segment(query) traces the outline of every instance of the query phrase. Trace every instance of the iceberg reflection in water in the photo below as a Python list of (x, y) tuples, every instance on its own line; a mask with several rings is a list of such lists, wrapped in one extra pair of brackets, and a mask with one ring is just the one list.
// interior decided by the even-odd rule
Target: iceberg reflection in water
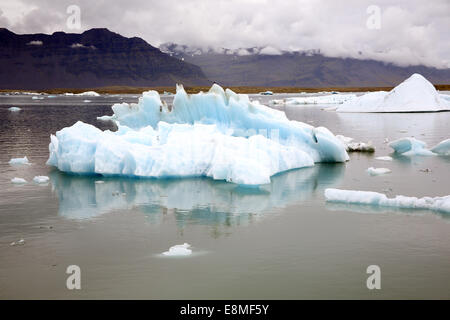
[(181, 224), (190, 223), (209, 225), (218, 225), (223, 224), (230, 225), (247, 223), (251, 215), (256, 214), (260, 215), (266, 211), (275, 208), (282, 208), (308, 199), (316, 192), (323, 193), (324, 189), (334, 184), (344, 174), (345, 164), (319, 164), (314, 167), (291, 170), (275, 176), (270, 184), (256, 188), (241, 187), (235, 184), (204, 178), (167, 179), (161, 180), (151, 179), (106, 178), (98, 176), (77, 176), (65, 174), (55, 170), (50, 175), (53, 192), (57, 194), (59, 202), (58, 214), (69, 219), (89, 219), (114, 210), (122, 210), (137, 209), (146, 214), (152, 222), (158, 223), (164, 213), (170, 210), (176, 215), (177, 222)]
[(343, 211), (364, 214), (402, 214), (412, 216), (419, 216), (428, 215), (432, 214), (438, 217), (445, 219), (450, 219), (450, 214), (446, 212), (440, 211), (436, 211), (423, 209), (390, 207), (386, 206), (381, 206), (366, 204), (343, 203), (333, 202), (327, 202), (326, 205), (327, 210), (339, 212)]

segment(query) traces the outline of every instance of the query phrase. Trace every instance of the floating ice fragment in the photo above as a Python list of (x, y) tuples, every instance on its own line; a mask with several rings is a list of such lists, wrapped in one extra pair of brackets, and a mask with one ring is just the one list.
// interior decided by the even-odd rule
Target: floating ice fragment
[(315, 104), (341, 104), (345, 102), (356, 98), (356, 94), (330, 94), (332, 95), (327, 95), (304, 97), (300, 97), (286, 98), (284, 101), (286, 105), (292, 105)]
[(83, 100), (84, 103), (90, 103), (92, 101), (90, 100)]
[(14, 184), (26, 184), (27, 182), (26, 180), (22, 178), (14, 177), (15, 178), (11, 179), (11, 182)]
[(103, 115), (105, 116), (101, 116), (97, 117), (97, 120), (102, 121), (109, 121), (113, 120), (111, 118), (111, 116)]
[(424, 147), (426, 147), (426, 143), (411, 137), (406, 137), (408, 138), (403, 138), (393, 141), (388, 144), (396, 153), (409, 156), (415, 155), (419, 155), (424, 156), (434, 155), (434, 153), (429, 150)]
[(176, 245), (169, 248), (169, 250), (162, 253), (163, 255), (170, 256), (183, 256), (190, 255), (192, 252), (192, 250), (187, 248), (191, 247), (191, 245), (187, 243), (185, 243), (181, 245)]
[(371, 142), (366, 143), (362, 142), (352, 142), (354, 139), (350, 137), (346, 137), (342, 135), (336, 135), (336, 139), (337, 137), (345, 146), (347, 151), (350, 152), (368, 152), (370, 153), (375, 152), (375, 148), (372, 144)]
[(17, 165), (30, 164), (27, 157), (26, 156), (22, 158), (14, 158), (10, 159), (9, 164), (12, 165)]
[(23, 245), (25, 244), (25, 240), (24, 239), (20, 239), (20, 240), (13, 242), (10, 244), (12, 246)]
[(17, 107), (12, 107), (8, 108), (9, 111), (14, 112), (18, 112), (22, 110), (21, 108)]
[(445, 139), (447, 140), (444, 140), (439, 143), (432, 148), (431, 149), (432, 152), (441, 155), (450, 155), (450, 139)]
[(88, 92), (84, 92), (76, 94), (74, 95), (81, 96), (99, 96), (101, 95), (94, 91), (86, 91)]
[(388, 156), (382, 156), (374, 158), (377, 160), (388, 161), (392, 161), (393, 159), (392, 157)]
[(389, 198), (384, 194), (367, 191), (345, 190), (329, 188), (325, 190), (326, 200), (332, 202), (339, 202), (353, 204), (358, 204), (378, 206), (412, 209), (425, 209), (446, 212), (450, 212), (450, 195), (441, 197), (425, 197), (421, 198), (398, 195), (394, 198)]
[(347, 151), (350, 152), (367, 152), (371, 153), (375, 152), (375, 148), (372, 144), (371, 142), (366, 143), (362, 142), (352, 142), (354, 143), (350, 143), (347, 147)]
[(41, 184), (48, 183), (49, 179), (49, 177), (47, 176), (35, 176), (33, 179), (34, 182), (38, 184)]
[(379, 168), (369, 167), (367, 170), (367, 172), (371, 175), (380, 175), (384, 174), (392, 172), (391, 171), (391, 170), (387, 168)]

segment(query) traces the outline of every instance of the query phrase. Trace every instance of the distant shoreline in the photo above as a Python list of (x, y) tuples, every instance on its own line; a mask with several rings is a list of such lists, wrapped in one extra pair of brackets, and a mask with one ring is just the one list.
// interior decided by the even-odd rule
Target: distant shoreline
[[(26, 90), (22, 89), (0, 89), (0, 92), (32, 92), (53, 94), (74, 93), (80, 93), (88, 91), (94, 91), (101, 94), (139, 94), (145, 91), (154, 90), (158, 91), (160, 93), (169, 92), (174, 94), (176, 90), (175, 86), (167, 87), (142, 87), (120, 86), (107, 86), (109, 87), (87, 88), (59, 88), (40, 90), (36, 90), (30, 89)], [(312, 88), (298, 87), (249, 87), (243, 86), (231, 87), (223, 86), (224, 88), (228, 88), (237, 93), (253, 94), (267, 91), (271, 91), (274, 93), (299, 93), (304, 92), (308, 93), (329, 92), (333, 91), (342, 92), (356, 92), (379, 91), (389, 91), (394, 87), (323, 87)], [(186, 93), (197, 93), (201, 91), (206, 92), (208, 91), (210, 87), (204, 86), (185, 86)], [(437, 85), (434, 85), (437, 90), (444, 91), (450, 91), (450, 84), (441, 84)]]

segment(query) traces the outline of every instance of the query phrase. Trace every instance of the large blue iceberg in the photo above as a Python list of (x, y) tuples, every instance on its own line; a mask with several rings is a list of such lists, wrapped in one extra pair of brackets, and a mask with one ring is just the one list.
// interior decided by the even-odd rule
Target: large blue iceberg
[(111, 120), (117, 124), (118, 130), (114, 132), (109, 130), (103, 131), (91, 125), (79, 121), (72, 126), (63, 129), (52, 135), (49, 147), (50, 154), (47, 164), (57, 167), (61, 171), (79, 174), (94, 174), (156, 178), (205, 176), (244, 185), (257, 185), (270, 183), (270, 177), (280, 172), (296, 168), (313, 166), (317, 162), (343, 162), (349, 159), (343, 143), (324, 127), (314, 127), (301, 122), (288, 120), (284, 113), (262, 105), (257, 101), (250, 101), (247, 95), (237, 94), (228, 89), (224, 90), (215, 83), (208, 92), (188, 95), (182, 86), (178, 86), (171, 109), (162, 101), (156, 91), (145, 91), (137, 104), (116, 104), (112, 106), (113, 115), (100, 117), (99, 120)]

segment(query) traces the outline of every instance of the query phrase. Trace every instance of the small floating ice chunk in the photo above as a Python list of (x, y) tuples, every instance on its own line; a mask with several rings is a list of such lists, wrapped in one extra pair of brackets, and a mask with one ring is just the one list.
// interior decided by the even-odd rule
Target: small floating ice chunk
[(11, 179), (11, 182), (14, 184), (26, 184), (27, 182), (26, 180), (22, 178), (14, 177), (15, 178)]
[(43, 97), (33, 96), (32, 99), (35, 100), (42, 100), (45, 98)]
[(20, 239), (20, 240), (12, 242), (10, 245), (12, 246), (23, 245), (25, 244), (25, 240), (24, 239)]
[(14, 112), (18, 112), (22, 110), (21, 108), (17, 107), (12, 107), (8, 108), (9, 111)]
[(450, 139), (446, 139), (439, 143), (431, 149), (432, 152), (441, 155), (450, 155)]
[(33, 179), (34, 182), (38, 184), (48, 183), (49, 179), (49, 177), (47, 176), (35, 176)]
[(76, 94), (74, 95), (81, 96), (99, 96), (101, 95), (94, 91), (86, 91), (88, 92), (84, 92)]
[(285, 104), (285, 100), (283, 99), (273, 99), (275, 100), (271, 100), (270, 99), (269, 104), (274, 105), (283, 105)]
[(384, 174), (392, 172), (391, 171), (391, 170), (387, 168), (379, 168), (369, 167), (367, 170), (367, 172), (371, 175), (380, 175)]
[(393, 141), (388, 144), (395, 152), (400, 154), (409, 156), (414, 155), (424, 155), (422, 156), (434, 155), (434, 153), (429, 150), (424, 147), (426, 147), (426, 143), (411, 137), (406, 137), (408, 138), (403, 138)]
[(350, 137), (346, 137), (342, 135), (336, 135), (336, 139), (337, 137), (345, 146), (347, 151), (350, 152), (375, 152), (375, 148), (372, 144), (371, 142), (366, 143), (362, 142), (352, 142), (354, 139)]
[(192, 250), (188, 248), (192, 246), (191, 245), (187, 243), (185, 243), (181, 245), (175, 245), (169, 248), (169, 250), (162, 253), (163, 255), (168, 256), (183, 256), (190, 255), (192, 252)]
[(109, 116), (105, 115), (103, 116), (99, 116), (98, 115), (97, 120), (102, 121), (112, 121), (114, 120), (112, 116)]
[(22, 158), (14, 158), (10, 159), (9, 164), (12, 165), (16, 165), (29, 164), (28, 158), (26, 156)]
[(366, 143), (362, 142), (352, 142), (354, 143), (350, 143), (347, 147), (347, 151), (350, 152), (367, 152), (371, 153), (375, 152), (375, 148), (372, 144), (371, 142)]
[(388, 161), (392, 161), (393, 159), (392, 157), (388, 156), (382, 156), (374, 158), (377, 160)]
[(326, 200), (330, 202), (337, 202), (353, 204), (357, 204), (379, 206), (412, 209), (425, 209), (446, 212), (450, 212), (450, 195), (441, 197), (423, 197), (421, 198), (398, 195), (394, 198), (389, 198), (384, 194), (376, 192), (367, 191), (347, 190), (329, 188), (325, 190)]
[(98, 180), (94, 182), (97, 184), (102, 184), (105, 182), (102, 180)]
[(84, 103), (90, 103), (92, 101), (90, 100), (83, 100)]

